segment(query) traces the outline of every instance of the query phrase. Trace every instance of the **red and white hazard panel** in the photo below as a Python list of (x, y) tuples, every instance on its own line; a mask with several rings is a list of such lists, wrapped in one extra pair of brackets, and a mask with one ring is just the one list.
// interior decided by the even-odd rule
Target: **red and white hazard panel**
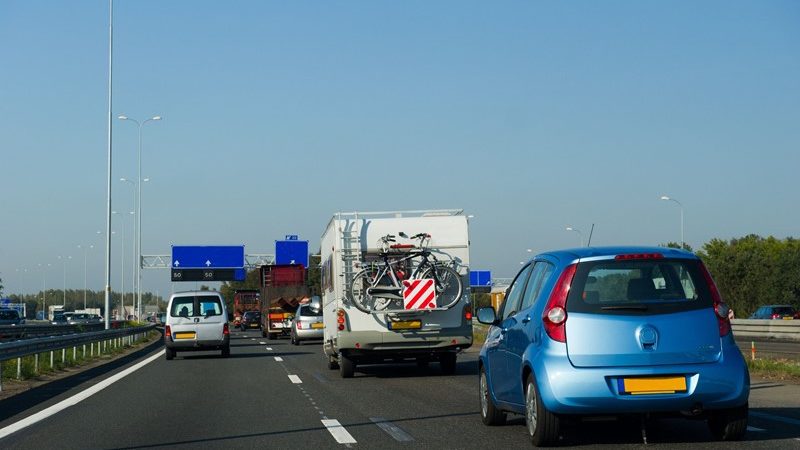
[(403, 291), (404, 309), (408, 310), (413, 309), (427, 309), (436, 308), (436, 293), (433, 279), (413, 279), (403, 281)]

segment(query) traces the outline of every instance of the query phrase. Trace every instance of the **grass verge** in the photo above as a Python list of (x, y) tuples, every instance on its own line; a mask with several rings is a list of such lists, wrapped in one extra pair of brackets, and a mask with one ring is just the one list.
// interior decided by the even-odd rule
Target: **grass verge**
[(752, 360), (748, 358), (746, 360), (751, 376), (772, 380), (800, 382), (800, 362), (782, 358), (772, 359), (763, 358)]

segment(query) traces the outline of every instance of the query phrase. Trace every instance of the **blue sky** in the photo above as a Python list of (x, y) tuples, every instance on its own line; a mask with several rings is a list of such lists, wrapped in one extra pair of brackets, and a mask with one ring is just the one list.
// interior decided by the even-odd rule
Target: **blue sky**
[[(587, 233), (595, 223), (593, 244), (657, 244), (681, 239), (678, 206), (658, 199), (666, 193), (684, 204), (686, 241), (697, 248), (714, 237), (726, 239), (752, 234), (796, 237), (800, 215), (796, 207), (800, 97), (800, 3), (789, 1), (658, 2), (654, 1), (561, 2), (217, 1), (116, 0), (114, 10), (114, 113), (141, 119), (160, 113), (165, 119), (144, 127), (143, 174), (153, 180), (143, 186), (143, 253), (168, 254), (171, 245), (245, 244), (248, 253), (272, 253), (275, 239), (297, 233), (315, 249), (327, 221), (338, 210), (462, 208), (472, 215), (472, 268), (492, 270), (496, 276), (513, 276), (526, 253), (578, 245), (578, 235), (564, 230), (568, 224)], [(0, 271), (7, 293), (40, 290), (45, 263), (49, 287), (61, 287), (62, 267), (57, 255), (74, 256), (67, 267), (68, 287), (83, 287), (82, 243), (101, 243), (94, 232), (105, 228), (108, 2), (100, 0), (82, 1), (1, 0), (0, 7)], [(114, 179), (136, 176), (136, 127), (114, 120)], [(103, 288), (103, 252), (94, 250), (89, 257), (89, 287)], [(132, 186), (114, 181), (114, 210), (132, 210)], [(167, 271), (145, 271), (145, 290), (170, 291)], [(115, 234), (113, 288), (119, 289), (119, 240)]]

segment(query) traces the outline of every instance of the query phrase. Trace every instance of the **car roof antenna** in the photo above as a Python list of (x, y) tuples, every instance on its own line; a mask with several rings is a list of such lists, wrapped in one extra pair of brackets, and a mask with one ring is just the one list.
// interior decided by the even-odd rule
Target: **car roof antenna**
[(591, 227), (591, 228), (587, 244), (587, 247), (590, 247), (590, 245), (593, 233), (594, 226), (595, 224), (593, 223)]

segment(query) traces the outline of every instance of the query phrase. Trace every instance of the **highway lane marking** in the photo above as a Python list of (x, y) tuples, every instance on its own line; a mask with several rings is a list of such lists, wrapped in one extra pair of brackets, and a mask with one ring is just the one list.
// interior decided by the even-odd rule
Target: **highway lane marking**
[(349, 432), (335, 419), (324, 419), (320, 421), (327, 429), (337, 442), (341, 444), (345, 444), (358, 443)]
[(161, 357), (165, 354), (164, 349), (154, 355), (88, 388), (74, 395), (17, 422), (0, 429), (0, 439), (41, 421), (69, 407), (77, 404), (143, 367)]
[(370, 418), (370, 420), (396, 440), (402, 442), (409, 442), (414, 441), (414, 438), (406, 432), (394, 424), (381, 417), (373, 417), (375, 418)]
[(748, 414), (752, 416), (769, 420), (800, 426), (800, 420), (769, 414), (758, 412), (753, 411), (749, 411)]
[(260, 345), (264, 345), (267, 343), (263, 341), (260, 341), (259, 343)]
[(289, 377), (289, 379), (295, 384), (301, 384), (302, 382), (302, 380), (296, 375), (291, 374), (287, 376)]
[(272, 348), (270, 347), (266, 347), (267, 352), (268, 351), (272, 351)]
[(767, 430), (751, 426), (748, 426), (747, 429), (747, 431), (754, 432), (762, 432)]
[(283, 358), (281, 357), (276, 356), (275, 358), (274, 356), (275, 361), (281, 362), (282, 360), (283, 362)]

